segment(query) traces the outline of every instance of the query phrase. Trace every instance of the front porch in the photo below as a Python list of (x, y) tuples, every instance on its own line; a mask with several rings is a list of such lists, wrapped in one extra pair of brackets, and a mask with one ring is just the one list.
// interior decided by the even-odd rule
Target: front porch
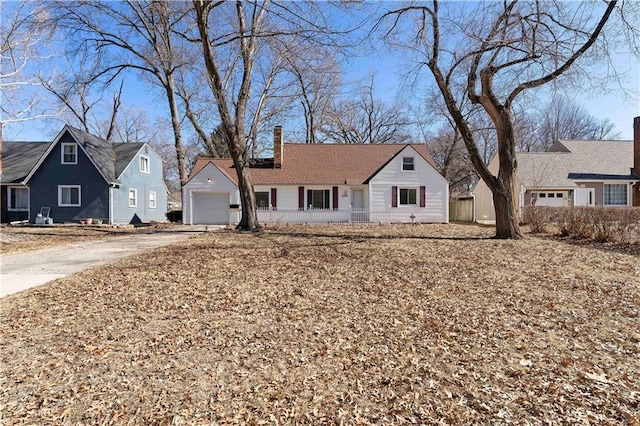
[(268, 224), (279, 223), (391, 223), (391, 218), (390, 209), (374, 210), (363, 208), (329, 209), (308, 209), (304, 210), (294, 209), (269, 209), (258, 209), (258, 219), (260, 223)]

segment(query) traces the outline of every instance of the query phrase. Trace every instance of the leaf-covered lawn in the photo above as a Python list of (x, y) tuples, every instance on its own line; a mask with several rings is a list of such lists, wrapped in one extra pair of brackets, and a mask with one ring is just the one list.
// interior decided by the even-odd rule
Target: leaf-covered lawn
[(227, 231), (213, 232), (19, 294), (1, 299), (1, 414), (3, 424), (212, 424), (340, 424), (467, 424), (475, 422), (485, 424), (640, 424), (640, 258), (632, 255), (534, 237), (519, 241), (491, 240), (492, 228), (456, 225), (346, 227), (328, 226), (285, 227), (253, 235)]

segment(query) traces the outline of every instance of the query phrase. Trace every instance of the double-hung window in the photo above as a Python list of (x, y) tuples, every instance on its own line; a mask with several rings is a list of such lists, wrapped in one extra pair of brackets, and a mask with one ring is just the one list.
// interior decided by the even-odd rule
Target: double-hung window
[(403, 157), (402, 166), (402, 170), (405, 171), (412, 171), (415, 169), (414, 166), (414, 157)]
[(604, 206), (623, 206), (627, 205), (628, 191), (628, 184), (604, 184)]
[(399, 191), (400, 205), (417, 205), (417, 192), (415, 188), (400, 188)]
[(137, 189), (132, 189), (134, 188), (130, 189), (129, 189), (128, 193), (129, 207), (137, 207)]
[(150, 172), (150, 160), (148, 156), (145, 156), (141, 155), (140, 158), (140, 172), (142, 173), (149, 174)]
[(330, 209), (330, 190), (307, 190), (307, 204), (310, 209)]
[(13, 211), (23, 211), (28, 210), (29, 206), (29, 189), (21, 187), (9, 187), (8, 190), (9, 191), (8, 198), (8, 210)]
[(154, 209), (156, 208), (156, 192), (154, 191), (150, 191), (149, 194), (149, 208)]
[(77, 207), (81, 206), (81, 185), (58, 185), (58, 207)]
[(256, 193), (255, 191), (256, 204), (257, 208), (261, 210), (265, 210), (269, 209), (269, 192), (265, 191), (257, 191)]
[(77, 144), (73, 143), (61, 143), (61, 164), (77, 164)]

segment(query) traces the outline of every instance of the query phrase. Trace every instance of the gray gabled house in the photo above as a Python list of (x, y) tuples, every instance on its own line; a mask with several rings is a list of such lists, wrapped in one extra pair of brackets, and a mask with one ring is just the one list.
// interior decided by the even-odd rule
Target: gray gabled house
[[(518, 208), (534, 205), (557, 207), (587, 206), (621, 207), (640, 206), (640, 117), (635, 117), (634, 122), (634, 140), (610, 141), (558, 140), (547, 152), (522, 152), (516, 154), (517, 165), (516, 187), (518, 191)], [(480, 180), (472, 192), (475, 198), (475, 216), (477, 221), (483, 223), (494, 223), (495, 215), (491, 192), (485, 182)], [(493, 173), (497, 173), (499, 161), (497, 155), (488, 166)]]
[(89, 218), (113, 224), (126, 223), (137, 223), (166, 220), (167, 190), (163, 180), (163, 160), (147, 143), (113, 143), (66, 125), (52, 143), (14, 142), (4, 142), (2, 146), (2, 172), (0, 176), (2, 203), (2, 223), (26, 219), (32, 223), (43, 207), (49, 207), (49, 215), (55, 223), (76, 222)]

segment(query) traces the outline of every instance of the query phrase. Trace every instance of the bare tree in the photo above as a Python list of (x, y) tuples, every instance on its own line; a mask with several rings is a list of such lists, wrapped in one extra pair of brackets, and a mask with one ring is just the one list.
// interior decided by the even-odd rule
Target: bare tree
[(328, 49), (319, 48), (313, 49), (306, 48), (301, 52), (296, 50), (296, 46), (287, 45), (285, 59), (287, 63), (286, 68), (294, 76), (299, 89), (298, 95), (303, 112), (305, 127), (304, 143), (320, 143), (319, 135), (323, 123), (328, 119), (332, 106), (332, 100), (338, 97), (338, 91), (342, 85), (337, 63)]
[(445, 126), (447, 127), (441, 127), (437, 133), (429, 138), (427, 145), (432, 156), (438, 167), (440, 172), (447, 180), (449, 184), (450, 194), (454, 195), (468, 191), (471, 186), (476, 180), (475, 172), (468, 158), (468, 154), (463, 141), (459, 133), (455, 127)]
[(327, 115), (319, 130), (325, 138), (338, 143), (397, 143), (406, 142), (409, 138), (409, 126), (412, 124), (406, 112), (397, 104), (390, 105), (374, 97), (373, 77), (371, 77), (370, 83), (360, 89), (361, 93), (358, 100), (349, 100), (337, 101)]
[(559, 139), (597, 140), (608, 139), (614, 139), (619, 137), (619, 132), (616, 132), (614, 124), (607, 119), (599, 120), (588, 113), (585, 108), (576, 103), (569, 101), (566, 97), (555, 95), (550, 100), (544, 108), (538, 113), (535, 121), (539, 123), (536, 134), (538, 140), (541, 145), (538, 149), (543, 150), (548, 149), (553, 143)]
[[(124, 82), (121, 81), (119, 88), (114, 91), (106, 120), (102, 119), (104, 111), (99, 111), (104, 105), (104, 93), (108, 87), (98, 82), (88, 82), (84, 80), (81, 74), (68, 73), (64, 78), (60, 78), (53, 81), (48, 81), (39, 73), (38, 78), (45, 89), (54, 96), (56, 100), (62, 104), (64, 110), (62, 114), (70, 117), (67, 121), (77, 125), (87, 132), (95, 134), (107, 140), (111, 140), (115, 132), (118, 112), (121, 105), (121, 95)], [(100, 94), (96, 96), (91, 96), (91, 89), (95, 87)]]
[[(604, 11), (597, 3), (533, 2), (504, 1), (500, 2), (484, 2), (463, 7), (453, 3), (442, 4), (435, 0), (428, 5), (421, 3), (409, 4), (385, 13), (378, 23), (378, 28), (389, 23), (385, 38), (397, 46), (407, 49), (417, 56), (417, 61), (427, 67), (434, 79), (449, 113), (458, 127), (476, 171), (492, 191), (496, 215), (496, 238), (521, 239), (522, 233), (519, 227), (515, 182), (517, 142), (512, 107), (519, 95), (553, 81), (570, 70), (577, 60), (586, 55), (599, 38), (617, 3), (613, 1), (602, 4)], [(497, 176), (490, 172), (480, 153), (471, 127), (454, 93), (460, 87), (471, 104), (480, 106), (492, 121), (498, 146), (499, 170)], [(403, 24), (411, 26), (409, 31)]]
[(83, 0), (70, 2), (62, 1), (56, 3), (55, 23), (78, 41), (76, 48), (93, 54), (98, 65), (94, 78), (106, 76), (113, 78), (127, 70), (139, 72), (152, 83), (158, 85), (163, 91), (169, 107), (180, 180), (182, 184), (186, 182), (187, 176), (181, 122), (181, 118), (176, 90), (176, 76), (180, 68), (195, 61), (192, 55), (192, 50), (184, 48), (185, 41), (174, 33), (184, 31), (182, 21), (185, 15), (185, 4), (180, 2), (166, 2), (154, 0), (115, 2), (96, 2)]
[(277, 75), (284, 74), (283, 47), (293, 38), (305, 41), (310, 45), (333, 42), (327, 21), (321, 14), (317, 4), (310, 2), (273, 2), (267, 1), (245, 2), (216, 2), (209, 0), (193, 0), (199, 37), (201, 43), (208, 83), (217, 107), (221, 130), (236, 168), (243, 215), (237, 228), (245, 230), (259, 229), (255, 199), (249, 165), (252, 152), (250, 141), (255, 139), (262, 120), (263, 103), (272, 98), (268, 95), (283, 89), (286, 85), (277, 85)]
[[(3, 17), (0, 21), (0, 61), (2, 65), (0, 72), (0, 128), (3, 124), (31, 120), (37, 118), (57, 116), (59, 112), (45, 101), (37, 90), (41, 83), (33, 71), (35, 67), (52, 58), (55, 54), (48, 49), (49, 41), (53, 36), (54, 32), (52, 27), (47, 23), (47, 11), (41, 4), (33, 2), (0, 2), (0, 9)], [(55, 76), (49, 76), (46, 82), (51, 82)]]

